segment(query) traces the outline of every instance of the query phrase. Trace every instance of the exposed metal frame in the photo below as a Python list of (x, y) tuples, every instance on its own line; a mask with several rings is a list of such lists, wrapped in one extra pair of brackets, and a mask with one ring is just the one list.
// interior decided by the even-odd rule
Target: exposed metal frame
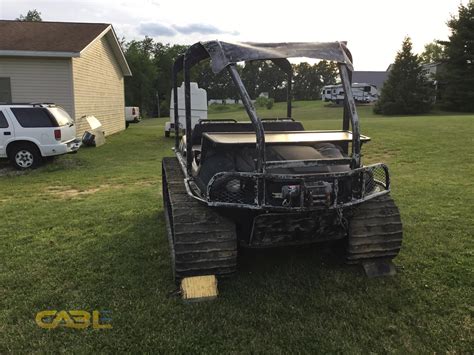
[[(258, 118), (256, 110), (236, 68), (236, 63), (230, 60), (219, 64), (226, 68), (240, 94), (243, 103), (255, 131), (257, 156), (256, 171), (252, 173), (233, 173), (242, 176), (250, 174), (257, 180), (257, 208), (267, 207), (264, 200), (266, 179), (275, 175), (267, 173), (267, 168), (273, 168), (280, 167), (284, 168), (347, 164), (351, 166), (351, 171), (343, 173), (328, 173), (328, 177), (335, 178), (339, 175), (348, 176), (361, 169), (361, 146), (359, 120), (351, 88), (352, 76), (352, 55), (345, 45), (341, 46), (347, 61), (338, 61), (338, 67), (345, 94), (343, 120), (342, 129), (348, 131), (351, 125), (352, 131), (351, 158), (316, 160), (280, 161), (265, 161), (265, 134), (262, 120)], [(221, 44), (217, 41), (203, 43), (199, 42), (189, 47), (185, 54), (178, 57), (173, 66), (174, 118), (175, 126), (175, 147), (177, 156), (186, 174), (186, 187), (190, 195), (213, 206), (223, 206), (227, 204), (209, 201), (203, 198), (201, 193), (194, 188), (192, 172), (193, 155), (192, 148), (190, 73), (191, 68), (204, 59), (213, 58), (216, 54), (210, 53), (210, 49)], [(182, 156), (179, 151), (179, 122), (178, 99), (178, 86), (177, 79), (180, 71), (184, 71), (185, 94), (186, 140), (186, 157)], [(270, 60), (288, 75), (287, 96), (287, 115), (289, 119), (292, 115), (291, 98), (292, 66), (287, 59), (279, 57), (273, 58), (270, 54), (267, 58), (258, 58), (257, 60)], [(299, 178), (295, 175), (282, 175), (281, 178), (288, 179)], [(386, 190), (377, 194), (377, 196), (389, 192), (389, 180), (387, 180)], [(344, 150), (348, 154), (348, 141), (342, 145)], [(358, 203), (375, 196), (369, 196), (353, 203)], [(245, 56), (240, 53), (240, 59), (245, 60)], [(249, 55), (248, 61), (256, 60)], [(208, 190), (214, 180), (209, 181)], [(253, 208), (244, 204), (243, 208)], [(229, 204), (233, 207), (240, 207), (235, 204)], [(388, 169), (384, 167), (388, 178)], [(217, 59), (222, 62), (222, 57)], [(254, 53), (249, 49), (250, 54)]]
[[(208, 183), (206, 198), (198, 197), (201, 201), (206, 203), (210, 206), (219, 207), (228, 207), (250, 209), (263, 209), (271, 211), (300, 211), (331, 210), (345, 208), (355, 205), (390, 192), (390, 177), (388, 167), (382, 163), (378, 163), (344, 172), (320, 173), (316, 175), (292, 174), (294, 175), (268, 173), (260, 174), (245, 172), (221, 172), (214, 175)], [(268, 204), (265, 198), (257, 201), (253, 204), (236, 203), (230, 202), (215, 201), (210, 198), (210, 193), (215, 181), (222, 177), (226, 177), (230, 179), (249, 178), (254, 179), (258, 181), (262, 180), (265, 186), (267, 182), (274, 181), (294, 181), (294, 185), (298, 185), (304, 190), (306, 187), (306, 183), (313, 183), (319, 181), (330, 181), (333, 186), (333, 203), (329, 206), (304, 206), (303, 193), (301, 193), (301, 200), (299, 206), (277, 206)], [(344, 203), (338, 203), (338, 185), (339, 179), (351, 177), (359, 174), (362, 176), (361, 186), (362, 186), (360, 197)], [(365, 193), (365, 172), (372, 170), (376, 168), (383, 169), (385, 174), (385, 181), (381, 181), (384, 190), (370, 193)], [(189, 192), (193, 193), (191, 188)]]
[(184, 55), (181, 55), (175, 60), (172, 71), (173, 91), (173, 99), (174, 117), (175, 139), (175, 149), (177, 150), (179, 146), (179, 139), (180, 141), (179, 132), (179, 125), (178, 96), (178, 74), (183, 70), (184, 60)]

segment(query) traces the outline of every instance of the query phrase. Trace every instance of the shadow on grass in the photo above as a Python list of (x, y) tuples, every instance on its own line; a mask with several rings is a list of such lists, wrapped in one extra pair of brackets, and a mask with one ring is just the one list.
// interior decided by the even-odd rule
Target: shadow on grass
[[(98, 244), (92, 254), (96, 264), (103, 265), (96, 270), (100, 276), (95, 278), (97, 282), (93, 289), (104, 289), (104, 282), (115, 285), (117, 289), (110, 294), (107, 290), (102, 300), (106, 301), (111, 297), (120, 298), (124, 301), (130, 297), (136, 300), (156, 297), (155, 301), (160, 302), (169, 297), (176, 288), (172, 277), (170, 253), (161, 209), (158, 214), (145, 213), (137, 220), (130, 221), (128, 227), (110, 239), (105, 239)], [(265, 249), (239, 249), (238, 270), (236, 274), (221, 281), (223, 299), (228, 296), (227, 291), (235, 292), (235, 287), (251, 288), (254, 295), (266, 293), (270, 289), (277, 288), (279, 284), (285, 290), (285, 283), (307, 288), (326, 281), (330, 282), (331, 277), (341, 274), (351, 277), (365, 278), (361, 268), (344, 264), (344, 241), (335, 241), (302, 246)], [(104, 270), (104, 262), (109, 264)], [(258, 297), (255, 302), (259, 302)]]
[[(358, 313), (358, 302), (367, 298), (366, 279), (361, 271), (344, 265), (340, 243), (327, 243), (308, 246), (257, 250), (240, 250), (238, 272), (230, 278), (219, 281), (220, 296), (217, 301), (192, 305), (186, 304), (172, 294), (176, 287), (172, 278), (169, 252), (162, 209), (154, 208), (121, 218), (119, 213), (102, 217), (100, 230), (86, 228), (83, 235), (58, 239), (41, 257), (57, 255), (55, 259), (41, 263), (41, 284), (25, 291), (30, 300), (16, 322), (25, 324), (21, 327), (9, 327), (7, 335), (12, 339), (27, 332), (31, 335), (25, 343), (6, 346), (11, 350), (25, 350), (48, 345), (64, 351), (74, 349), (127, 351), (141, 349), (191, 349), (222, 346), (220, 339), (225, 339), (230, 331), (238, 333), (242, 339), (248, 338), (257, 331), (261, 331), (278, 346), (279, 339), (287, 329), (297, 329), (312, 338), (316, 326), (321, 336), (328, 325), (322, 319), (329, 319), (337, 307), (342, 308), (337, 312)], [(111, 311), (113, 330), (95, 333), (92, 329), (82, 332), (74, 332), (64, 328), (49, 332), (39, 328), (31, 321), (32, 313), (46, 309), (70, 310), (74, 309)], [(63, 248), (68, 248), (68, 259), (65, 263)], [(237, 341), (237, 348), (244, 346)], [(280, 324), (283, 319), (288, 325)]]
[(55, 156), (44, 158), (40, 166), (34, 169), (19, 170), (14, 168), (7, 159), (0, 159), (0, 177), (4, 176), (8, 177), (24, 175), (28, 175), (32, 173), (51, 172), (81, 168), (86, 164), (74, 154), (70, 154), (72, 155)]
[(269, 272), (275, 268), (290, 269), (299, 265), (302, 267), (335, 268), (340, 268), (344, 267), (344, 240), (339, 241), (318, 243), (298, 246), (289, 246), (264, 249), (255, 249), (239, 248), (239, 272), (244, 273), (250, 273), (258, 271)]

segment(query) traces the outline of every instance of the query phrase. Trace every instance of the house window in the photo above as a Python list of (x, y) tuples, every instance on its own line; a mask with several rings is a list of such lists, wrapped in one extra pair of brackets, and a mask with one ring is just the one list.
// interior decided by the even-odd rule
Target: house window
[(5, 116), (4, 115), (2, 111), (0, 111), (0, 128), (7, 128), (9, 126)]
[(2, 78), (0, 76), (0, 103), (11, 103), (12, 101), (11, 88), (11, 84), (10, 79), (9, 77), (5, 78), (6, 77)]

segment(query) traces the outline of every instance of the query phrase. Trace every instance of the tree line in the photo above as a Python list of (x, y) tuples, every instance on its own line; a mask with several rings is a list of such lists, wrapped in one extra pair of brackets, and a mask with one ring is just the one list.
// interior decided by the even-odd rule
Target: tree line
[[(451, 33), (448, 41), (435, 41), (426, 45), (424, 51), (419, 55), (413, 53), (411, 38), (405, 38), (389, 72), (388, 78), (381, 90), (380, 97), (374, 107), (374, 112), (382, 114), (417, 114), (429, 112), (433, 108), (435, 101), (444, 110), (474, 112), (474, 1), (464, 6), (460, 4), (457, 16), (452, 16), (447, 23)], [(156, 116), (159, 106), (161, 115), (169, 114), (172, 65), (177, 56), (186, 51), (187, 46), (163, 44), (147, 37), (141, 41), (123, 42), (124, 52), (134, 76), (125, 79), (126, 105), (138, 105), (147, 116)], [(292, 65), (293, 69), (292, 95), (294, 100), (313, 100), (320, 99), (320, 93), (323, 86), (339, 82), (337, 64), (324, 60), (312, 65), (305, 62)], [(237, 66), (241, 76), (250, 95), (254, 100), (262, 92), (267, 92), (271, 98), (278, 102), (286, 100), (287, 75), (270, 62), (258, 61)], [(227, 72), (223, 71), (215, 76), (212, 72), (208, 61), (204, 61), (193, 68), (191, 74), (191, 80), (197, 82), (199, 86), (207, 90), (209, 99), (238, 98), (238, 94)], [(437, 63), (437, 73), (431, 77), (426, 72), (426, 68), (422, 64)]]
[[(170, 97), (172, 86), (172, 67), (174, 62), (179, 55), (185, 53), (187, 46), (165, 44), (154, 41), (151, 37), (146, 37), (142, 40), (122, 41), (122, 46), (133, 76), (125, 78), (125, 99), (127, 105), (139, 106), (144, 114), (148, 116), (156, 116), (159, 108), (161, 116), (169, 115)], [(277, 102), (286, 100), (287, 76), (283, 71), (269, 61), (256, 61), (236, 66), (251, 98), (256, 99), (262, 92), (266, 92)], [(312, 65), (305, 63), (293, 64), (292, 97), (297, 100), (314, 100), (320, 98), (320, 92), (323, 86), (336, 83), (338, 72), (336, 63), (321, 61)], [(191, 71), (191, 80), (197, 82), (200, 87), (206, 89), (208, 99), (239, 99), (239, 95), (229, 75), (225, 70), (217, 74), (212, 73), (209, 59), (193, 67)], [(182, 82), (182, 73), (177, 81)]]
[[(390, 114), (417, 114), (430, 111), (436, 98), (441, 108), (452, 111), (474, 112), (474, 2), (470, 1), (466, 6), (460, 4), (457, 15), (451, 16), (447, 23), (451, 33), (448, 41), (435, 41), (426, 45), (423, 53), (419, 55), (413, 53), (410, 37), (405, 38), (390, 70), (388, 78), (381, 90), (381, 95), (374, 108), (375, 113)], [(187, 50), (187, 46), (164, 44), (145, 36), (144, 40), (120, 41), (133, 76), (125, 78), (125, 97), (126, 105), (139, 106), (145, 116), (155, 116), (159, 113), (164, 116), (169, 114), (172, 66), (176, 58)], [(274, 101), (286, 101), (287, 76), (281, 70), (270, 62), (258, 61), (237, 67), (251, 98), (255, 99), (261, 92), (267, 92)], [(322, 86), (338, 83), (337, 63), (321, 61), (312, 65), (304, 62), (292, 65), (293, 69), (292, 95), (294, 100), (312, 100), (319, 99)], [(227, 72), (223, 71), (215, 76), (212, 72), (208, 60), (195, 65), (191, 73), (191, 80), (197, 82), (199, 86), (207, 90), (209, 99), (238, 98), (238, 94)], [(22, 21), (42, 21), (41, 13), (34, 9), (16, 19)], [(430, 78), (422, 64), (439, 63), (436, 75)]]

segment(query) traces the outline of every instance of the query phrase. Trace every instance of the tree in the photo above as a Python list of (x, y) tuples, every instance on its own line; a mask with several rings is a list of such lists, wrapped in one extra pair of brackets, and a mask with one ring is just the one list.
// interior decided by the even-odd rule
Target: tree
[(295, 77), (294, 76), (293, 94), (296, 100), (314, 100), (319, 96), (319, 92), (321, 87), (321, 83), (319, 79), (316, 74), (315, 67), (311, 65), (306, 62), (301, 62), (301, 63), (294, 65)]
[(313, 100), (320, 99), (321, 95), (320, 93), (323, 86), (333, 84), (335, 84), (338, 73), (337, 64), (323, 60), (315, 64), (311, 65), (306, 62), (304, 62), (294, 65), (295, 76), (294, 81), (294, 98), (297, 100)]
[[(174, 62), (178, 56), (186, 51), (187, 47), (188, 46), (163, 44), (158, 42), (154, 44), (152, 51), (153, 53), (153, 64), (155, 65), (157, 73), (155, 79), (155, 90), (158, 94), (160, 109), (160, 116), (167, 116), (169, 112), (171, 96), (172, 74), (172, 70)], [(182, 80), (182, 75), (178, 78), (179, 82)]]
[(336, 84), (336, 80), (339, 74), (338, 67), (336, 62), (326, 61), (327, 60), (323, 60), (315, 64), (316, 68), (316, 70), (320, 78), (322, 86), (331, 85), (332, 85)]
[(449, 110), (457, 111), (474, 112), (474, 2), (471, 2), (465, 6), (460, 5), (457, 19), (454, 15), (447, 23), (451, 31), (449, 41), (441, 42), (445, 47), (445, 54), (446, 58), (438, 76), (441, 102), (442, 107)]
[[(126, 105), (140, 106), (142, 113), (146, 116), (156, 116), (158, 113), (158, 104), (160, 108), (160, 115), (165, 116), (169, 114), (172, 83), (172, 69), (174, 62), (178, 56), (186, 51), (188, 46), (163, 44), (155, 41), (146, 35), (143, 40), (126, 42), (123, 38), (121, 44), (133, 75), (134, 76), (125, 78), (125, 95)], [(178, 82), (182, 81), (182, 73), (178, 78)]]
[[(191, 80), (198, 83), (199, 87), (204, 88), (207, 92), (208, 99), (225, 99), (229, 98), (234, 99), (238, 99), (239, 95), (227, 70), (223, 70), (217, 74), (212, 71), (210, 63), (210, 60), (205, 60), (194, 66), (191, 72)], [(237, 71), (241, 72), (242, 68), (241, 66), (237, 66)]]
[(259, 92), (256, 94), (260, 94), (262, 92), (268, 92), (269, 96), (273, 98), (277, 102), (286, 101), (286, 96), (287, 76), (285, 72), (276, 65), (269, 61), (263, 61), (260, 68), (258, 86)]
[(438, 63), (444, 60), (445, 56), (444, 51), (444, 47), (434, 40), (433, 42), (429, 43), (424, 46), (424, 50), (420, 56), (420, 59), (422, 63)]
[(374, 112), (391, 115), (396, 114), (418, 114), (428, 112), (432, 106), (432, 99), (433, 91), (426, 77), (420, 61), (417, 55), (412, 53), (412, 44), (410, 38), (406, 37), (403, 42), (402, 48), (397, 54), (393, 65), (387, 80), (382, 88), (381, 95), (374, 108)]
[(32, 10), (29, 10), (26, 15), (21, 14), (16, 20), (21, 21), (42, 22), (41, 12), (39, 12), (35, 9)]
[(261, 69), (262, 61), (255, 61), (253, 62), (247, 62), (242, 70), (242, 80), (251, 98), (256, 99), (261, 91), (259, 87), (260, 80), (259, 79)]
[(157, 69), (153, 62), (152, 57), (153, 39), (146, 37), (143, 41), (132, 41), (126, 44), (125, 56), (132, 72), (134, 76), (125, 78), (125, 97), (126, 105), (135, 106), (139, 106), (144, 116), (152, 116), (156, 111), (156, 87)]

